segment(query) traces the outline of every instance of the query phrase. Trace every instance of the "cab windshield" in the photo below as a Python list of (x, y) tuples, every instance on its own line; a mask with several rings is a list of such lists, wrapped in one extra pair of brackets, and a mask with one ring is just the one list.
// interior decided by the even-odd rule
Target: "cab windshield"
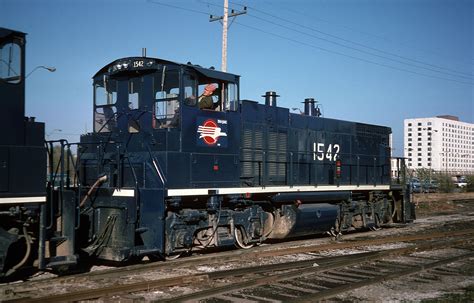
[(95, 80), (94, 87), (94, 105), (95, 109), (94, 114), (94, 132), (108, 132), (112, 131), (115, 126), (116, 128), (117, 116), (117, 105), (116, 107), (118, 93), (117, 92), (117, 81), (108, 77), (104, 75), (101, 79)]

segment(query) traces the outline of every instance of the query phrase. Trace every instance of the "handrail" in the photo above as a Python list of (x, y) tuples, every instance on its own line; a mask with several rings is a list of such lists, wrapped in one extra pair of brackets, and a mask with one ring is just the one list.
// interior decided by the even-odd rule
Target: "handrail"
[[(321, 162), (309, 160), (308, 156), (312, 156), (314, 152), (287, 152), (286, 161), (278, 161), (274, 160), (268, 161), (265, 156), (265, 152), (261, 151), (264, 160), (241, 160), (240, 163), (249, 163), (258, 165), (257, 179), (260, 185), (264, 187), (268, 185), (266, 178), (268, 177), (267, 164), (279, 164), (285, 166), (284, 182), (290, 186), (294, 186), (295, 183), (292, 177), (297, 170), (306, 165), (308, 175), (303, 184), (318, 185), (318, 168), (336, 165), (335, 162)], [(375, 186), (379, 184), (390, 183), (390, 174), (386, 167), (391, 165), (385, 161), (379, 162), (387, 157), (378, 157), (373, 155), (353, 154), (342, 154), (350, 157), (354, 160), (351, 164), (343, 163), (341, 167), (344, 172), (346, 169), (349, 177), (348, 184), (354, 184), (359, 187), (362, 184), (371, 184)], [(365, 158), (368, 163), (364, 165), (360, 165), (361, 158)], [(297, 156), (303, 156), (306, 155), (306, 159), (302, 159)], [(361, 177), (367, 179), (361, 183)], [(337, 180), (337, 184), (341, 184), (341, 180)], [(386, 178), (387, 182), (383, 182)], [(353, 170), (354, 166), (357, 169)], [(364, 173), (360, 170), (363, 169)]]
[(153, 155), (151, 149), (148, 143), (147, 142), (146, 146), (150, 157), (154, 168), (155, 168), (157, 174), (160, 179), (161, 182), (163, 187), (163, 191), (165, 189), (165, 185), (167, 182), (166, 176), (165, 175), (162, 170), (160, 165), (156, 158)]
[[(124, 158), (128, 159), (127, 160), (133, 175), (135, 183), (135, 188), (137, 192), (138, 190), (138, 179), (134, 168), (130, 160), (130, 157), (128, 156), (128, 152), (126, 144), (124, 147)], [(117, 164), (120, 165), (120, 163)]]
[[(55, 181), (58, 176), (58, 172), (60, 172), (61, 178), (60, 177), (59, 192), (60, 200), (64, 199), (63, 198), (63, 191), (64, 183), (63, 179), (64, 173), (64, 147), (66, 143), (67, 145), (67, 140), (64, 139), (56, 140), (44, 141), (47, 149), (49, 165), (49, 169), (50, 175), (48, 184), (49, 188), (49, 193), (52, 198)], [(57, 164), (56, 169), (54, 169), (54, 143), (58, 143), (61, 145), (60, 156), (59, 160)], [(50, 222), (46, 229), (52, 229), (54, 222), (54, 205), (52, 202), (50, 205)]]

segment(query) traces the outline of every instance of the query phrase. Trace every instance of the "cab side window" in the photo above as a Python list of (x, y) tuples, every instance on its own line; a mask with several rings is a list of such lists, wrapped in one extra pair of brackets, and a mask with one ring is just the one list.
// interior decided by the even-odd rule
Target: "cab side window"
[(200, 83), (198, 87), (198, 91), (199, 95), (197, 102), (200, 109), (207, 110), (212, 110), (221, 111), (221, 101), (222, 97), (221, 93), (220, 84), (216, 82), (210, 82), (205, 83)]
[(8, 43), (0, 46), (0, 79), (1, 79), (7, 82), (15, 84), (20, 82), (22, 78), (21, 72), (22, 72), (21, 52), (21, 48), (19, 44), (15, 43)]
[(227, 111), (237, 111), (239, 102), (238, 89), (238, 84), (230, 82), (225, 82), (221, 80), (206, 78), (202, 78), (204, 79), (199, 79), (198, 92), (198, 97), (197, 102), (200, 109), (204, 110)]
[(239, 102), (238, 89), (237, 84), (233, 83), (227, 83), (226, 86), (225, 91), (226, 95), (225, 102), (225, 106), (224, 106), (226, 111), (237, 111)]

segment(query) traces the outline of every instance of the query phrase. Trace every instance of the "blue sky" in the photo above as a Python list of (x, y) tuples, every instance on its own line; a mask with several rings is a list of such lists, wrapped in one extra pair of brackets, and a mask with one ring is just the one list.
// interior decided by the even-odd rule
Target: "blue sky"
[[(229, 29), (228, 52), (228, 71), (241, 75), (241, 98), (262, 101), (261, 95), (270, 89), (281, 95), (278, 105), (291, 108), (300, 107), (304, 98), (313, 97), (321, 102), (325, 117), (391, 126), (394, 134), (394, 155), (401, 155), (403, 150), (403, 119), (447, 114), (459, 116), (461, 121), (474, 123), (474, 0), (262, 0), (258, 1), (230, 0), (231, 9), (242, 10), (242, 5), (248, 5), (248, 14), (237, 17)], [(28, 115), (46, 123), (47, 133), (52, 140), (64, 137), (76, 142), (80, 134), (92, 130), (92, 75), (103, 66), (120, 57), (140, 55), (142, 47), (147, 47), (147, 56), (220, 68), (221, 56), (221, 25), (217, 22), (209, 22), (209, 14), (222, 15), (223, 0), (84, 0), (80, 1), (40, 0), (0, 0), (0, 26), (27, 32), (27, 73), (40, 64), (58, 68), (54, 74), (38, 69), (27, 79), (26, 110)]]

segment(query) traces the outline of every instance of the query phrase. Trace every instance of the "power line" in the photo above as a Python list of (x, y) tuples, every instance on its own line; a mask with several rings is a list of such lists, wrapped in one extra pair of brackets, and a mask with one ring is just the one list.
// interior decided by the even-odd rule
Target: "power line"
[[(248, 15), (262, 21), (270, 23), (274, 25), (306, 35), (334, 44), (368, 54), (386, 59), (403, 64), (413, 66), (431, 71), (467, 79), (471, 80), (474, 76), (471, 74), (436, 65), (418, 60), (399, 55), (383, 50), (376, 48), (357, 42), (352, 41), (329, 33), (324, 32), (308, 26), (302, 25), (293, 21), (268, 13), (258, 9), (254, 7), (248, 7), (253, 9), (251, 10), (257, 11), (263, 14), (271, 17), (297, 26), (319, 33), (326, 35), (333, 38), (369, 49), (375, 51), (385, 54), (400, 58), (406, 60), (422, 64), (436, 68), (445, 70), (460, 74), (466, 75), (469, 77), (444, 72), (421, 66), (414, 65), (401, 61), (387, 57), (368, 52), (360, 49), (345, 45), (334, 41), (309, 34), (289, 27), (251, 14)], [(234, 4), (241, 5), (241, 4), (230, 2)]]
[[(412, 64), (395, 59), (373, 53), (353, 47), (349, 46), (327, 39), (323, 38), (298, 30), (292, 28), (269, 20), (259, 17), (249, 13), (248, 15), (259, 20), (296, 32), (305, 35), (318, 39), (343, 47), (354, 50), (373, 56), (388, 60), (402, 64), (412, 67), (423, 69), (434, 72), (444, 75), (462, 78), (469, 80), (473, 80), (473, 76), (469, 74), (457, 71), (454, 72), (467, 75), (470, 77), (463, 76), (441, 71), (427, 67)], [(408, 58), (394, 54), (355, 42), (330, 34), (323, 32), (307, 26), (301, 25), (295, 22), (262, 11), (254, 7), (248, 7), (254, 10), (289, 23), (317, 32), (351, 43), (359, 45), (363, 47), (367, 48), (401, 58), (407, 60), (424, 64), (429, 66), (433, 66), (439, 69), (451, 70), (446, 68), (440, 67), (427, 63), (421, 61)], [(208, 5), (219, 6), (219, 5), (203, 1), (199, 1), (208, 4)], [(231, 2), (230, 3), (243, 6), (242, 4)]]
[[(315, 38), (333, 44), (346, 48), (350, 49), (366, 54), (395, 62), (409, 66), (427, 70), (430, 71), (440, 73), (440, 74), (472, 80), (473, 76), (469, 77), (441, 71), (427, 67), (416, 65), (399, 60), (384, 56), (376, 54), (340, 43), (316, 36), (299, 30), (294, 29), (260, 17), (249, 14), (249, 16), (268, 23), (290, 30), (295, 32)], [(410, 60), (413, 61), (415, 60)]]
[[(267, 31), (248, 25), (243, 24), (238, 22), (234, 22), (241, 26), (267, 34), (308, 47), (324, 51), (333, 54), (350, 58), (356, 60), (392, 69), (435, 79), (445, 80), (462, 84), (474, 85), (474, 82), (468, 82), (426, 74), (402, 68), (397, 67), (390, 65), (373, 61), (355, 56), (324, 48), (311, 44), (287, 37), (271, 32)], [(192, 12), (202, 14), (208, 15), (208, 13), (201, 11), (163, 3), (164, 2), (160, 2), (149, 0), (149, 2), (159, 5), (167, 6), (173, 8)], [(218, 5), (211, 3), (207, 3), (214, 6), (218, 6)]]
[(350, 58), (372, 64), (385, 67), (418, 75), (426, 77), (444, 80), (455, 82), (463, 84), (474, 85), (474, 82), (466, 82), (437, 76), (425, 74), (414, 71), (385, 64), (346, 54), (339, 52), (327, 49), (317, 46), (304, 42), (277, 34), (270, 32), (262, 30), (262, 29), (247, 25), (238, 22), (234, 22), (241, 26), (267, 34), (305, 46), (321, 50), (330, 53)]
[[(368, 32), (363, 31), (331, 21), (317, 17), (286, 7), (280, 6), (282, 8), (295, 14), (318, 20), (326, 23), (335, 25), (342, 28), (355, 32), (374, 37), (380, 40), (384, 40), (391, 43), (397, 43), (398, 45), (403, 44), (408, 47), (417, 51), (421, 51), (426, 53), (430, 53), (436, 55), (440, 57), (446, 57), (446, 55), (430, 50), (423, 49), (418, 46), (414, 47), (407, 42), (402, 43), (398, 41), (394, 41), (394, 40), (387, 37)], [(459, 62), (468, 63), (474, 66), (474, 59), (468, 60), (470, 59), (450, 58)], [(273, 2), (270, 5), (274, 6), (279, 4)], [(265, 1), (268, 5), (271, 2)], [(234, 3), (242, 6), (243, 4)]]
[(207, 15), (210, 15), (206, 12), (200, 11), (183, 7), (178, 6), (162, 2), (155, 1), (151, 0), (148, 0), (149, 3), (151, 3), (155, 4), (169, 7), (182, 10), (191, 12), (196, 13)]

